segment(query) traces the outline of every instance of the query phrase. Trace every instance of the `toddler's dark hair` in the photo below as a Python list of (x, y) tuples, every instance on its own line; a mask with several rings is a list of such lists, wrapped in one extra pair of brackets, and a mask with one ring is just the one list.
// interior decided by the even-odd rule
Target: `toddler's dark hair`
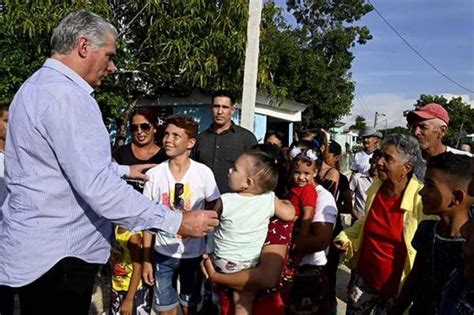
[(249, 157), (253, 160), (252, 165), (248, 171), (251, 176), (256, 179), (258, 188), (260, 193), (264, 193), (274, 191), (278, 183), (278, 162), (276, 158), (270, 154), (263, 151), (248, 151), (242, 154)]
[(281, 199), (288, 199), (288, 194), (287, 179), (289, 167), (288, 161), (283, 151), (277, 147), (271, 144), (265, 143), (261, 144), (257, 144), (253, 146), (249, 150), (249, 152), (263, 152), (270, 155), (275, 159), (277, 163), (278, 179), (276, 187), (274, 191), (277, 197)]

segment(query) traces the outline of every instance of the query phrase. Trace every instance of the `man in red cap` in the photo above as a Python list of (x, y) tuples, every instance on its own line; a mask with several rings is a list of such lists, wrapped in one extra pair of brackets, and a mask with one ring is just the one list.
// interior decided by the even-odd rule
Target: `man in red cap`
[(446, 134), (449, 122), (450, 121), (448, 113), (441, 105), (433, 103), (425, 105), (419, 109), (409, 112), (407, 116), (407, 120), (413, 136), (416, 137), (423, 152), (423, 157), (428, 160), (432, 157), (444, 152), (452, 152), (456, 154), (463, 154), (473, 156), (470, 153), (447, 146), (442, 143), (442, 137)]

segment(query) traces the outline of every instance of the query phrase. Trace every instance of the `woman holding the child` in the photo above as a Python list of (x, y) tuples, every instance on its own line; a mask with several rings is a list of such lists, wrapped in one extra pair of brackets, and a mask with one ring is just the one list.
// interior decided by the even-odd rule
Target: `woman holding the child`
[(412, 136), (398, 135), (388, 135), (384, 141), (381, 156), (377, 163), (379, 177), (367, 191), (366, 217), (359, 220), (351, 227), (341, 232), (335, 241), (335, 246), (345, 252), (352, 269), (351, 281), (348, 288), (348, 295), (347, 314), (367, 313), (372, 310), (384, 312), (392, 307), (401, 285), (413, 266), (416, 252), (411, 243), (418, 225), (425, 217), (422, 210), (422, 204), (419, 192), (423, 186), (413, 174), (413, 170), (419, 159), (419, 149), (417, 141)]
[[(283, 221), (274, 216), (268, 225), (268, 230), (266, 239), (262, 248), (258, 265), (233, 274), (217, 272), (210, 258), (207, 255), (202, 263), (201, 268), (208, 279), (213, 283), (225, 286), (232, 289), (219, 291), (219, 302), (221, 310), (220, 314), (225, 315), (229, 315), (234, 314), (235, 310), (234, 302), (232, 297), (232, 290), (253, 292), (259, 291), (252, 308), (253, 314), (264, 314), (285, 315), (285, 306), (280, 293), (278, 289), (271, 288), (281, 288), (281, 273), (286, 261), (288, 251), (291, 241), (293, 226), (293, 221)], [(274, 157), (281, 172), (286, 175), (286, 159), (280, 150), (274, 146), (269, 144), (261, 144), (253, 147), (251, 151), (264, 152)], [(281, 198), (287, 198), (287, 191), (284, 184), (286, 180), (285, 176), (279, 176), (279, 182), (275, 190), (275, 195)]]
[[(225, 274), (216, 272), (210, 260), (206, 258), (203, 263), (203, 270), (211, 282), (227, 286), (235, 290), (248, 290), (253, 291), (274, 288), (266, 291), (260, 291), (253, 306), (253, 314), (286, 314), (288, 311), (293, 314), (305, 313), (309, 310), (314, 314), (327, 314), (329, 306), (327, 295), (327, 277), (325, 269), (326, 259), (324, 250), (331, 242), (332, 231), (337, 211), (334, 199), (330, 193), (313, 181), (321, 167), (322, 157), (319, 149), (310, 149), (306, 143), (299, 143), (293, 153), (292, 169), (293, 187), (310, 185), (318, 194), (317, 201), (313, 200), (312, 208), (303, 203), (299, 215), (307, 219), (297, 221), (299, 233), (294, 242), (291, 242), (291, 228), (294, 222), (283, 222), (279, 220), (272, 220), (269, 226), (267, 238), (258, 265), (235, 274)], [(220, 294), (221, 314), (233, 314), (232, 300), (229, 295)], [(291, 281), (286, 277), (289, 266), (284, 267), (287, 263), (287, 251), (289, 246), (295, 249), (289, 254), (299, 267), (292, 269), (294, 276)]]

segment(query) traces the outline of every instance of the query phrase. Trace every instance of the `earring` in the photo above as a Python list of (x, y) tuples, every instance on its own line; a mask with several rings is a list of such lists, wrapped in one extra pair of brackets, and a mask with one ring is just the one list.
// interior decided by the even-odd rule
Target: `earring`
[(402, 182), (406, 177), (406, 176), (407, 175), (403, 174), (398, 178), (398, 182)]

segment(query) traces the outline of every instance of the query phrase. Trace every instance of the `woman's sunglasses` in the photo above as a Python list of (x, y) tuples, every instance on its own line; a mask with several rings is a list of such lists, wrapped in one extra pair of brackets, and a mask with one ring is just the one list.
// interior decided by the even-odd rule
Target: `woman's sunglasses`
[(149, 123), (142, 123), (140, 124), (131, 124), (129, 127), (130, 132), (137, 132), (140, 128), (143, 131), (149, 131), (151, 128), (151, 124)]

